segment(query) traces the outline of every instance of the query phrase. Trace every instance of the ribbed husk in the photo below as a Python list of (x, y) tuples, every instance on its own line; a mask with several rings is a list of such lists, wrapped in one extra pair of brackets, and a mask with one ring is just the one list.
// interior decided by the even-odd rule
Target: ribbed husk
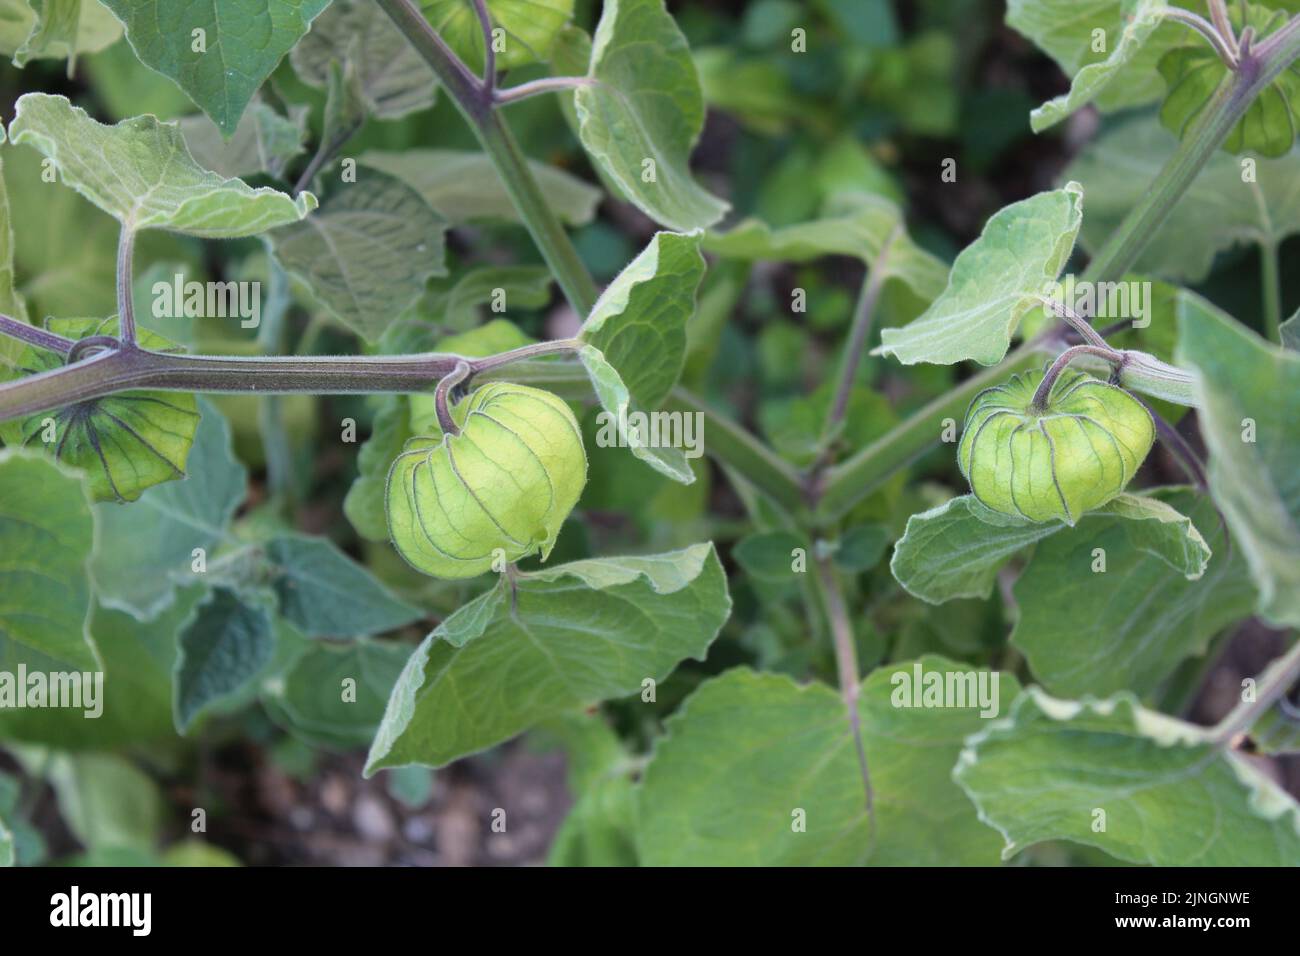
[(977, 499), (992, 510), (1038, 522), (1062, 521), (1072, 526), (1083, 514), (1101, 506), (1124, 490), (1149, 452), (1155, 437), (1155, 425), (1148, 410), (1125, 390), (1077, 371), (1067, 371), (1057, 379), (1044, 414), (1031, 411), (1032, 398), (1042, 378), (1042, 372), (1030, 372), (977, 394), (969, 408), (958, 452), (959, 466)]
[(440, 578), (468, 578), (490, 570), (499, 550), (510, 563), (538, 552), (547, 557), (564, 521), (577, 502), (586, 483), (587, 461), (578, 423), (565, 402), (547, 391), (506, 383), (493, 383), (478, 389), (454, 410), (461, 434), (410, 440), (391, 468), (388, 481), (387, 508), (390, 535), (396, 549), (415, 569)]

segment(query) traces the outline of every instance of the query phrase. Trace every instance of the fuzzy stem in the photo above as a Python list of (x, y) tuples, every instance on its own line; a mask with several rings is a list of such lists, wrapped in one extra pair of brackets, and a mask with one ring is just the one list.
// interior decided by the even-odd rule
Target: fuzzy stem
[(439, 380), (434, 393), (435, 411), (442, 431), (446, 434), (454, 436), (460, 434), (460, 429), (456, 424), (448, 406), (449, 393), (458, 385), (470, 376), (471, 370), (469, 363), (465, 361), (459, 361), (452, 371)]
[(863, 741), (859, 703), (861, 680), (853, 630), (844, 596), (830, 558), (826, 555), (816, 558), (817, 582), (834, 643), (840, 689), (852, 738), (854, 743), (864, 792), (865, 806), (873, 834), (875, 827), (874, 793)]
[(1084, 355), (1091, 355), (1113, 363), (1118, 368), (1123, 362), (1123, 354), (1111, 348), (1084, 344), (1070, 347), (1060, 354), (1044, 375), (1032, 399), (1031, 410), (1039, 414), (1046, 413), (1052, 390), (1060, 375), (1071, 362)]
[(1250, 702), (1242, 702), (1217, 725), (1213, 728), (1212, 740), (1219, 747), (1228, 747), (1237, 736), (1250, 728), (1273, 704), (1284, 696), (1290, 687), (1300, 679), (1300, 640), (1297, 640), (1290, 649), (1267, 668), (1257, 681), (1255, 699)]
[(495, 102), (499, 104), (510, 104), (540, 94), (573, 90), (581, 87), (594, 85), (594, 80), (585, 76), (561, 76), (559, 77), (548, 77), (520, 84), (504, 89), (497, 89), (494, 95)]
[(1133, 266), (1138, 256), (1175, 205), (1259, 94), (1300, 55), (1300, 17), (1296, 17), (1252, 50), (1242, 50), (1237, 69), (1226, 76), (1140, 202), (1135, 206), (1090, 263), (1082, 278), (1087, 281), (1100, 281), (1120, 277)]
[(873, 328), (877, 302), (887, 274), (886, 265), (890, 249), (899, 231), (897, 226), (886, 239), (876, 260), (871, 265), (861, 290), (853, 321), (849, 339), (841, 366), (837, 391), (824, 430), (824, 435), (831, 435), (844, 419), (859, 365)]
[(6, 315), (0, 314), (0, 335), (19, 340), (39, 348), (66, 356), (75, 344), (72, 340), (17, 320)]
[(571, 305), (580, 316), (588, 315), (597, 298), (596, 286), (558, 218), (548, 203), (509, 129), (495, 109), (491, 92), (464, 67), (419, 12), (406, 0), (376, 0), (435, 72), (494, 164), (506, 190), (535, 243)]
[(490, 95), (494, 89), (496, 82), (496, 55), (493, 46), (492, 25), (490, 15), (487, 7), (486, 0), (472, 0), (475, 12), (481, 28), (484, 41), (484, 59), (483, 82), (484, 87)]
[(1202, 35), (1210, 44), (1223, 62), (1231, 69), (1235, 69), (1238, 61), (1234, 41), (1227, 40), (1215, 26), (1196, 13), (1178, 8), (1169, 8), (1164, 15), (1169, 19), (1183, 23)]
[(133, 304), (133, 261), (135, 234), (133, 230), (123, 225), (120, 232), (116, 275), (119, 322), (119, 337), (125, 347), (135, 347), (137, 335)]

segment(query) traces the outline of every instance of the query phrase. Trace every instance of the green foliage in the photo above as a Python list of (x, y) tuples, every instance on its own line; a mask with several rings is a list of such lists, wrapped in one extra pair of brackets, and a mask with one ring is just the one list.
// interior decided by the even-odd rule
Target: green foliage
[(161, 0), (103, 0), (126, 29), (126, 38), (142, 63), (176, 83), (228, 136), (234, 132), (244, 111), (262, 83), (328, 5), (330, 0), (227, 0), (219, 6), (214, 3), (175, 4)]

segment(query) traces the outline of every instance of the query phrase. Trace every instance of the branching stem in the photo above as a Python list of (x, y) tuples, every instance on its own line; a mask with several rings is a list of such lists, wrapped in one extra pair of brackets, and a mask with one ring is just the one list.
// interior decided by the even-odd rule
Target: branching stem
[(468, 362), (463, 360), (458, 362), (452, 371), (440, 379), (434, 393), (435, 410), (440, 426), (445, 434), (452, 435), (460, 435), (460, 429), (455, 422), (449, 407), (449, 395), (455, 387), (466, 380), (471, 375), (471, 367)]

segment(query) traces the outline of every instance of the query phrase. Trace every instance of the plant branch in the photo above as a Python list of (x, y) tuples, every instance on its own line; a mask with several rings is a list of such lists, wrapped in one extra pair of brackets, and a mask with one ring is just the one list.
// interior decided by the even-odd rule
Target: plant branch
[(496, 82), (496, 55), (493, 45), (492, 24), (486, 0), (471, 0), (481, 27), (484, 43), (484, 59), (483, 82), (484, 87), (490, 95), (494, 89)]
[(129, 227), (123, 225), (120, 232), (116, 273), (118, 313), (119, 317), (119, 336), (124, 347), (131, 348), (136, 344), (137, 334), (133, 303), (133, 261), (135, 234)]
[(877, 302), (887, 274), (886, 266), (890, 249), (899, 231), (899, 227), (894, 228), (884, 242), (875, 262), (870, 265), (860, 293), (854, 316), (849, 339), (840, 369), (839, 382), (834, 399), (824, 430), (826, 436), (832, 435), (844, 419), (859, 365), (873, 328)]
[(491, 93), (455, 56), (420, 13), (406, 0), (376, 0), (421, 56), (429, 63), (493, 162), (506, 190), (535, 243), (571, 305), (581, 317), (589, 313), (597, 298), (596, 286), (558, 218), (548, 203), (508, 127), (495, 109)]
[(72, 340), (20, 321), (6, 315), (0, 314), (0, 335), (19, 340), (39, 348), (67, 356), (76, 342)]
[(548, 77), (520, 84), (504, 89), (497, 89), (494, 94), (494, 101), (498, 104), (510, 104), (540, 94), (573, 90), (582, 87), (594, 85), (594, 80), (586, 76), (561, 76), (559, 77)]
[(1241, 50), (1237, 69), (1227, 74), (1190, 130), (1185, 133), (1178, 147), (1162, 169), (1143, 198), (1131, 211), (1089, 264), (1082, 277), (1086, 282), (1116, 279), (1128, 271), (1173, 207), (1260, 93), (1300, 55), (1300, 17), (1296, 17), (1255, 48)]
[(1264, 325), (1267, 336), (1274, 343), (1281, 344), (1282, 309), (1278, 245), (1276, 241), (1260, 242), (1262, 295), (1264, 310)]
[(863, 740), (859, 702), (861, 681), (856, 651), (855, 638), (844, 597), (830, 557), (818, 554), (815, 561), (817, 571), (816, 580), (825, 609), (834, 644), (841, 695), (845, 705), (846, 713), (858, 760), (871, 832), (875, 831), (874, 795)]
[(1209, 42), (1223, 62), (1231, 69), (1236, 69), (1238, 62), (1235, 41), (1227, 38), (1232, 36), (1230, 29), (1226, 36), (1212, 24), (1196, 13), (1179, 8), (1168, 8), (1164, 15), (1169, 19), (1185, 24), (1200, 34)]
[(458, 385), (467, 379), (472, 371), (468, 361), (459, 361), (452, 371), (439, 380), (434, 392), (435, 411), (441, 428), (445, 434), (454, 436), (460, 434), (460, 429), (456, 424), (448, 406), (449, 393)]
[[(471, 374), (573, 347), (571, 340), (543, 343), (484, 358), (468, 358), (444, 352), (394, 356), (284, 356), (246, 357), (173, 354), (137, 348), (122, 348), (115, 339), (104, 338), (92, 344), (103, 350), (62, 367), (0, 384), (0, 422), (46, 410), (134, 389), (227, 393), (252, 392), (263, 394), (323, 394), (408, 393), (426, 391), (463, 362), (469, 365)], [(86, 346), (90, 340), (84, 340), (75, 346)], [(75, 347), (71, 358), (79, 358)]]
[(1088, 320), (1080, 316), (1064, 303), (1041, 295), (1040, 300), (1046, 308), (1059, 318), (1067, 322), (1079, 335), (1085, 342), (1101, 348), (1110, 348), (1103, 334), (1097, 331)]
[(1257, 682), (1255, 700), (1248, 702), (1242, 702), (1217, 725), (1213, 728), (1211, 738), (1215, 745), (1221, 748), (1231, 745), (1236, 737), (1250, 728), (1271, 706), (1285, 695), (1291, 686), (1300, 680), (1300, 640), (1297, 640), (1287, 652), (1268, 666)]

